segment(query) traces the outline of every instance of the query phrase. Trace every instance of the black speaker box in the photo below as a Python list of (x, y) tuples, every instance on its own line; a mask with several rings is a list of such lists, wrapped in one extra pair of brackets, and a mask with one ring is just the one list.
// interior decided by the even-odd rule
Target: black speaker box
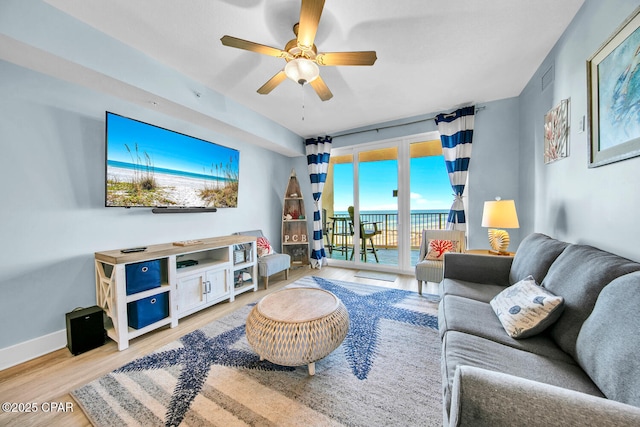
[(95, 306), (87, 308), (79, 309), (66, 313), (67, 346), (73, 355), (77, 355), (98, 347), (104, 344), (106, 335), (104, 327), (103, 312), (102, 308)]

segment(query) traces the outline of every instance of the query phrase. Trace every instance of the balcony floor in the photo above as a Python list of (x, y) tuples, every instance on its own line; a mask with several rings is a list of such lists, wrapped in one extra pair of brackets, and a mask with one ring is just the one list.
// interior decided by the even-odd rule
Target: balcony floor
[[(379, 262), (380, 265), (398, 265), (398, 252), (397, 248), (376, 248)], [(327, 250), (327, 256), (331, 259), (336, 259), (345, 260), (345, 253), (336, 250), (329, 254)], [(411, 251), (411, 267), (415, 266), (417, 263), (419, 252), (416, 248)], [(368, 252), (366, 264), (376, 264), (376, 260), (372, 252)], [(349, 256), (350, 258), (352, 248), (349, 246)]]

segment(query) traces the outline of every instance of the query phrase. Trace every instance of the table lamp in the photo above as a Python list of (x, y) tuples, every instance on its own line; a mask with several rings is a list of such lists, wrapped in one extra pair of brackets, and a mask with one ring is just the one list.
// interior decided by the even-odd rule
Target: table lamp
[(502, 200), (498, 196), (495, 201), (486, 201), (484, 204), (482, 223), (482, 227), (489, 227), (488, 234), (490, 245), (492, 250), (489, 252), (500, 255), (508, 255), (507, 249), (510, 241), (508, 232), (502, 228), (519, 228), (519, 224), (514, 200)]

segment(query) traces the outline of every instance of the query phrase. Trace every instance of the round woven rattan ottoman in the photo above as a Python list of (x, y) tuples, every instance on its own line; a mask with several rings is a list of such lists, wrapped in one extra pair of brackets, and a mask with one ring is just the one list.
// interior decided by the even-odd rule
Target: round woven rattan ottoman
[(301, 287), (282, 289), (266, 296), (256, 304), (249, 314), (246, 323), (246, 336), (249, 343), (262, 359), (284, 366), (295, 366), (308, 365), (309, 375), (315, 375), (315, 362), (325, 357), (340, 345), (348, 332), (349, 324), (349, 317), (345, 306), (335, 295), (322, 289)]

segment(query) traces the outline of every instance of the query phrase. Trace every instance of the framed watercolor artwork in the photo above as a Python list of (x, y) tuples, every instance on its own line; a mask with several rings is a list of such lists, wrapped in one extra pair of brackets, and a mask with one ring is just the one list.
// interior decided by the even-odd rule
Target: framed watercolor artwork
[(545, 115), (544, 122), (544, 163), (547, 164), (559, 160), (568, 156), (569, 132), (569, 99), (565, 99), (560, 102), (560, 104), (551, 110)]
[(588, 97), (589, 149), (589, 167), (596, 167), (631, 158), (640, 155), (640, 8), (637, 8), (633, 13), (596, 52), (587, 62)]

